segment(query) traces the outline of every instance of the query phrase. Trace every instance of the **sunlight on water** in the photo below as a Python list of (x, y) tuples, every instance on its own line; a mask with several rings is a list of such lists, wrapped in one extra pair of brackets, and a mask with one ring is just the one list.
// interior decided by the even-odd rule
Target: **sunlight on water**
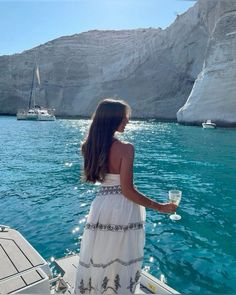
[(154, 262), (154, 258), (152, 257), (150, 257), (149, 260), (150, 263), (153, 263)]
[[(135, 162), (134, 175), (135, 183), (139, 190), (155, 200), (167, 202), (169, 189), (176, 188), (182, 189), (183, 194), (180, 206), (177, 211), (183, 218), (177, 222), (170, 221), (169, 216), (147, 209), (145, 257), (143, 265), (144, 269), (164, 281), (177, 290), (185, 294), (236, 294), (236, 252), (236, 225), (235, 220), (236, 200), (235, 196), (236, 188), (236, 129), (226, 129), (204, 130), (199, 127), (183, 126), (173, 123), (162, 123), (154, 121), (135, 121), (129, 122), (123, 135), (117, 135), (121, 139), (132, 142), (135, 146)], [(81, 173), (83, 161), (80, 151), (80, 146), (89, 127), (90, 120), (60, 120), (44, 124), (40, 122), (18, 122), (14, 117), (0, 117), (0, 138), (2, 145), (0, 145), (1, 180), (0, 191), (0, 223), (9, 225), (19, 230), (45, 258), (52, 262), (56, 258), (78, 252), (90, 205), (99, 187), (81, 182)]]
[(79, 120), (61, 120), (60, 123), (62, 126), (70, 130), (76, 131), (84, 135), (87, 133), (89, 126), (91, 122), (91, 120), (86, 120), (83, 119)]
[(65, 165), (67, 167), (72, 167), (73, 163), (70, 163), (66, 162)]

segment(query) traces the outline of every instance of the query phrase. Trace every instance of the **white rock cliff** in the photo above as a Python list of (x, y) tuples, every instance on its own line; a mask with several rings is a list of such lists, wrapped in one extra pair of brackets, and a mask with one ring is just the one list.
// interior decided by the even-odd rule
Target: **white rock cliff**
[[(57, 116), (90, 116), (99, 100), (105, 97), (121, 97), (129, 102), (133, 110), (133, 117), (167, 119), (175, 120), (177, 111), (184, 105), (178, 114), (179, 121), (186, 123), (197, 122), (203, 118), (197, 117), (202, 110), (194, 112), (191, 107), (199, 100), (199, 95), (195, 95), (195, 100), (190, 99), (195, 91), (200, 78), (199, 73), (208, 66), (214, 68), (214, 60), (221, 57), (212, 58), (213, 43), (221, 49), (221, 39), (212, 39), (208, 45), (209, 38), (216, 34), (215, 24), (220, 22), (222, 11), (229, 14), (227, 18), (233, 25), (234, 17), (232, 5), (220, 4), (221, 0), (200, 0), (183, 15), (178, 16), (173, 24), (165, 30), (149, 28), (145, 29), (114, 31), (91, 31), (71, 36), (62, 37), (19, 54), (0, 57), (0, 114), (15, 114), (18, 108), (25, 108), (28, 104), (33, 70), (36, 59), (40, 69), (41, 83), (36, 103), (48, 107), (55, 107)], [(232, 41), (225, 43), (224, 55), (233, 59), (232, 46), (229, 45), (236, 37), (231, 33), (227, 38)], [(201, 94), (208, 101), (208, 95)], [(197, 76), (199, 78), (191, 90)], [(225, 104), (222, 98), (219, 105)], [(185, 104), (190, 93), (190, 97), (186, 105)], [(225, 62), (225, 68), (230, 71)], [(203, 91), (207, 88), (199, 87)], [(232, 63), (232, 74), (234, 67)], [(205, 54), (206, 62), (204, 66)], [(228, 120), (227, 112), (225, 116)], [(226, 75), (230, 76), (230, 72)]]
[(217, 10), (219, 15), (209, 41), (206, 54), (204, 66), (196, 80), (190, 95), (186, 103), (177, 113), (177, 118), (179, 122), (184, 123), (199, 124), (205, 120), (210, 119), (220, 126), (236, 125), (236, 85), (235, 81), (236, 75), (236, 1), (219, 1)]

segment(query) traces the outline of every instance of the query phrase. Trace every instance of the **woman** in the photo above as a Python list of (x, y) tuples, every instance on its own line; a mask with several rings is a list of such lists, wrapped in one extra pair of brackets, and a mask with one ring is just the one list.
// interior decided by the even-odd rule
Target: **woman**
[(164, 213), (170, 213), (175, 211), (176, 206), (170, 203), (162, 204), (156, 202), (148, 198), (136, 190), (133, 183), (133, 172), (134, 148), (132, 144), (118, 140), (115, 136), (115, 132), (123, 133), (128, 122), (131, 110), (128, 104), (124, 101), (109, 99), (104, 99), (98, 106), (93, 116), (92, 121), (87, 138), (82, 145), (82, 152), (84, 159), (84, 171), (85, 181), (94, 183), (98, 181), (101, 183), (101, 187), (96, 197), (92, 203), (85, 228), (81, 245), (79, 266), (78, 267), (75, 288), (75, 294), (129, 294), (134, 293), (140, 276), (145, 236), (144, 229), (145, 215), (145, 207), (154, 209)]

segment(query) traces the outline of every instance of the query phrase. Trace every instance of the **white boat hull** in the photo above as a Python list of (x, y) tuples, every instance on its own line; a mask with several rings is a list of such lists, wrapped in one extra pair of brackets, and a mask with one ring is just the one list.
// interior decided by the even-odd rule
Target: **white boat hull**
[(202, 122), (202, 127), (206, 129), (209, 128), (207, 129), (212, 129), (216, 128), (216, 125), (212, 123), (213, 124), (203, 123)]
[(28, 114), (21, 113), (17, 113), (17, 120), (37, 120), (38, 117), (37, 114), (32, 115)]
[(206, 121), (202, 123), (202, 127), (206, 129), (209, 128), (207, 129), (212, 129), (216, 128), (216, 124), (212, 122), (212, 121), (208, 119), (207, 121), (206, 119)]
[(55, 115), (50, 113), (46, 110), (36, 110), (34, 111), (19, 111), (17, 114), (17, 120), (24, 120), (41, 121), (55, 121), (56, 119)]
[(42, 116), (39, 115), (37, 119), (39, 121), (55, 121), (56, 119), (54, 115)]

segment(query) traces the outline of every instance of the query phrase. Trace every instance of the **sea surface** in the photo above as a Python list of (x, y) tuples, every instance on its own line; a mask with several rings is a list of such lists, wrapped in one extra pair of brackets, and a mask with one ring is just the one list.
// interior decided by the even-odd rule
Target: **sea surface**
[[(163, 277), (171, 287), (185, 294), (236, 294), (236, 146), (236, 129), (218, 128), (214, 130), (205, 130), (200, 127), (182, 126), (175, 123), (162, 123), (154, 121), (132, 121), (127, 125), (125, 133), (120, 138), (135, 144), (135, 166), (134, 171), (135, 183), (139, 190), (155, 200), (162, 202), (167, 201), (168, 191), (173, 188), (182, 189), (183, 195), (178, 212), (183, 218), (179, 221), (171, 221), (168, 215), (147, 209), (145, 257), (143, 267), (158, 278)], [(58, 120), (54, 122), (17, 121), (15, 117), (0, 117), (0, 224), (7, 224), (19, 230), (40, 253), (48, 261), (79, 251), (80, 243), (89, 208), (98, 186), (88, 185), (81, 182), (82, 159), (80, 153), (80, 144), (88, 129), (90, 120)]]

